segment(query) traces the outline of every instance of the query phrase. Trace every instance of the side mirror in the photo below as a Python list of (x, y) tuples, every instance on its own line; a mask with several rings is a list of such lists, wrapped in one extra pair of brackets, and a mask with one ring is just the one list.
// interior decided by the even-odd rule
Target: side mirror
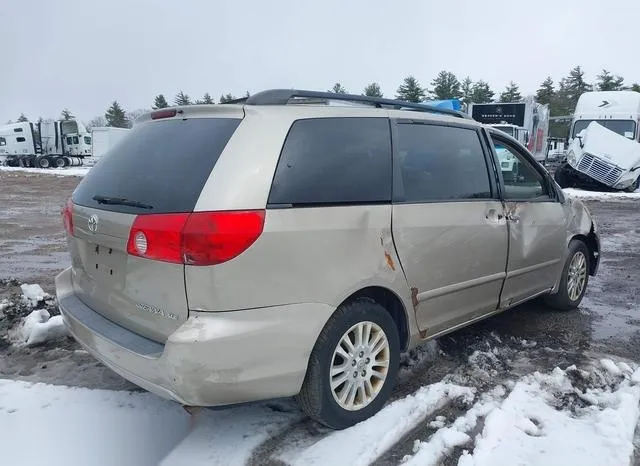
[(584, 148), (584, 144), (582, 136), (578, 135), (575, 137), (579, 140), (580, 148)]

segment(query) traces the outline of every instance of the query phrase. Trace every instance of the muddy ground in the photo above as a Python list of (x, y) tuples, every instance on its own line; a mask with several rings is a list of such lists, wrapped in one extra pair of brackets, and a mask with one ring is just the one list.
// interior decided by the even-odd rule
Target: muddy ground
[[(427, 344), (404, 357), (402, 376), (393, 396), (396, 400), (413, 392), (420, 386), (438, 381), (448, 374), (484, 391), (498, 383), (501, 378), (562, 367), (609, 355), (640, 363), (640, 201), (590, 201), (589, 206), (598, 221), (603, 242), (603, 256), (599, 275), (592, 280), (580, 311), (565, 313), (549, 309), (540, 301), (529, 303)], [(0, 301), (4, 298), (19, 299), (19, 283), (38, 283), (48, 292), (52, 293), (55, 274), (69, 264), (59, 210), (81, 178), (0, 172)], [(99, 364), (69, 338), (34, 348), (17, 347), (2, 339), (14, 320), (0, 318), (0, 377), (95, 388), (132, 389), (132, 385)], [(429, 428), (425, 425), (402, 441), (380, 458), (375, 464), (396, 464), (412, 447), (412, 438), (425, 436)], [(274, 455), (283, 447), (283, 436), (277, 436), (264, 443), (254, 457), (263, 460)], [(293, 429), (308, 433), (318, 428), (306, 419)], [(442, 414), (448, 417), (457, 415), (453, 406)], [(470, 358), (475, 358), (475, 364), (469, 364)], [(479, 366), (487, 370), (478, 371)]]

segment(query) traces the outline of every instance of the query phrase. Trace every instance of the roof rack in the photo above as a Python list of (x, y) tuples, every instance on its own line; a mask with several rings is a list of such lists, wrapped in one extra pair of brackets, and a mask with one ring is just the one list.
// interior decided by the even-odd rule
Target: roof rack
[(232, 103), (243, 103), (247, 105), (285, 105), (295, 98), (327, 100), (361, 103), (375, 106), (377, 108), (403, 109), (454, 116), (456, 117), (470, 119), (469, 115), (459, 111), (432, 106), (427, 103), (415, 103), (398, 100), (373, 97), (359, 95), (289, 89), (272, 89), (260, 92), (249, 97), (238, 99)]

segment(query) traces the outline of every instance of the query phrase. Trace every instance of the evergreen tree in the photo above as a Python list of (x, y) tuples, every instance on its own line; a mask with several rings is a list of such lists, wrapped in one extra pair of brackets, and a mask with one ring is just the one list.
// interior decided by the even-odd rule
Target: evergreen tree
[(371, 97), (383, 97), (380, 86), (377, 82), (372, 82), (364, 88), (363, 95)]
[(473, 90), (473, 83), (470, 77), (468, 75), (461, 84), (461, 100), (466, 104), (471, 102)]
[(250, 92), (247, 90), (245, 94), (245, 97), (248, 98), (251, 96)]
[(22, 122), (27, 122), (29, 121), (27, 117), (23, 114), (25, 113), (21, 113), (21, 114), (17, 120), (17, 122), (21, 123)]
[(569, 76), (563, 79), (560, 84), (559, 97), (562, 102), (562, 106), (569, 109), (569, 113), (573, 112), (580, 96), (585, 92), (592, 91), (593, 87), (584, 80), (584, 72), (579, 65), (570, 71)]
[(328, 90), (328, 92), (338, 94), (346, 94), (347, 92), (347, 90), (339, 83), (335, 83), (332, 89)]
[(214, 104), (215, 102), (209, 93), (205, 93), (201, 102), (201, 103), (206, 104)]
[(640, 92), (640, 84), (636, 83), (634, 83), (629, 89), (629, 90), (637, 92)]
[(623, 89), (623, 83), (624, 79), (620, 76), (615, 76), (611, 74), (607, 69), (603, 69), (601, 74), (597, 76), (597, 89), (600, 91), (618, 91)]
[(114, 101), (105, 114), (105, 118), (108, 126), (113, 127), (124, 128), (128, 128), (129, 124), (126, 118), (125, 112), (122, 108), (117, 101)]
[(513, 102), (517, 102), (523, 99), (519, 91), (518, 85), (512, 80), (506, 87), (505, 91), (500, 95), (500, 101), (508, 103)]
[(409, 76), (404, 79), (403, 84), (398, 87), (396, 98), (399, 100), (418, 103), (424, 101), (426, 96), (425, 89), (420, 86), (416, 78), (412, 76)]
[(229, 102), (236, 99), (237, 98), (230, 93), (229, 93), (225, 95), (224, 94), (220, 96), (219, 103), (221, 103), (221, 104)]
[(61, 119), (64, 120), (70, 120), (74, 118), (73, 113), (72, 115), (71, 111), (66, 108), (61, 112)]
[(169, 105), (164, 95), (160, 94), (155, 97), (154, 102), (152, 109), (156, 110), (157, 109), (165, 108), (169, 107)]
[(104, 116), (97, 116), (90, 120), (88, 126), (92, 128), (97, 127), (103, 127), (107, 126), (107, 122)]
[(487, 103), (492, 102), (495, 94), (490, 88), (489, 84), (483, 80), (479, 80), (474, 84), (472, 88), (471, 101), (474, 103)]
[(542, 104), (550, 105), (554, 101), (555, 97), (555, 93), (554, 84), (552, 79), (549, 75), (542, 83), (540, 87), (536, 93), (536, 101)]
[(436, 78), (432, 81), (431, 85), (434, 87), (432, 91), (430, 91), (436, 99), (440, 99), (442, 100), (458, 98), (462, 97), (461, 84), (455, 75), (451, 72), (445, 71), (444, 70), (439, 72)]
[(180, 91), (175, 97), (174, 101), (176, 106), (183, 106), (190, 105), (192, 104), (189, 96), (182, 91)]

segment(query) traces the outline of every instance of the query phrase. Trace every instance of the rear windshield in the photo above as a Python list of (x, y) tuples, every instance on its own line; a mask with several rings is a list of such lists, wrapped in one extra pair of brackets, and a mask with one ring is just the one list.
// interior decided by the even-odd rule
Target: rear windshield
[[(74, 204), (123, 213), (171, 213), (192, 211), (203, 187), (226, 144), (240, 123), (241, 119), (215, 118), (155, 121), (137, 126), (111, 149), (97, 165), (92, 168), (75, 190), (72, 197)], [(144, 208), (137, 206), (99, 203), (94, 196), (116, 199), (125, 199), (131, 203), (148, 206)]]

